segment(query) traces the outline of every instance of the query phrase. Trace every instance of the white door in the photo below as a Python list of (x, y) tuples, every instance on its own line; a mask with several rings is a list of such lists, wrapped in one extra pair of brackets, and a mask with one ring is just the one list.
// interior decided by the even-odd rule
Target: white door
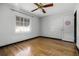
[(63, 34), (63, 40), (68, 41), (69, 41), (73, 42), (74, 40), (74, 18), (72, 17), (66, 16), (66, 18), (64, 18), (63, 25), (63, 32), (62, 30)]

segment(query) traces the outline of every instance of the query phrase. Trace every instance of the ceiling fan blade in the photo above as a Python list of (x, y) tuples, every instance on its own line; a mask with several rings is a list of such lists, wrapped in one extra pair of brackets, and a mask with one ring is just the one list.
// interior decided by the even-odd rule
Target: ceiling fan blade
[(45, 13), (47, 12), (43, 9), (43, 4), (41, 3), (37, 4), (39, 3), (33, 3), (39, 8), (32, 10), (32, 12), (38, 9), (42, 9), (42, 12)]
[(40, 5), (38, 3), (34, 3), (35, 5), (39, 7)]
[(49, 7), (53, 6), (53, 3), (49, 4), (42, 6), (46, 8), (47, 7)]
[(43, 13), (47, 13), (46, 12), (43, 8), (42, 11)]
[(32, 12), (33, 12), (39, 9), (40, 8), (37, 8), (31, 11)]
[(41, 6), (43, 6), (43, 4), (41, 3), (38, 4)]

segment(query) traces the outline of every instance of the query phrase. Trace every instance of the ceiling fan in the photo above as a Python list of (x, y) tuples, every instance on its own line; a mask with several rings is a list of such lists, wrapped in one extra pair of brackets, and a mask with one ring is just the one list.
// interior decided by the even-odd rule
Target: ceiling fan
[(45, 5), (41, 3), (33, 3), (38, 7), (30, 12), (32, 12), (37, 11), (35, 10), (41, 9), (43, 13), (47, 13), (46, 12), (43, 8), (52, 7), (53, 5), (53, 3), (50, 3)]

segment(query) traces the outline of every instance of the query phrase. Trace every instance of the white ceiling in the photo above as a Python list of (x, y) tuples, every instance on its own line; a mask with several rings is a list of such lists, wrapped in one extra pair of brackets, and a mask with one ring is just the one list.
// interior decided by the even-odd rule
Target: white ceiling
[[(38, 7), (32, 3), (15, 3), (12, 5), (14, 5), (25, 10), (34, 14), (38, 16), (39, 17), (41, 17), (55, 14), (67, 12), (69, 11), (70, 12), (74, 12), (74, 9), (76, 5), (75, 3), (52, 3), (55, 5), (52, 7), (44, 8), (46, 12), (47, 13), (44, 13), (39, 9), (33, 12), (30, 12), (36, 8)], [(44, 4), (45, 4), (45, 3), (44, 2)]]

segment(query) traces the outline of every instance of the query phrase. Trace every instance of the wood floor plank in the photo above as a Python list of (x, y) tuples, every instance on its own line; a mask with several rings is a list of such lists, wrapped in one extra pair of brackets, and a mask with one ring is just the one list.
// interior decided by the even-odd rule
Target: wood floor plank
[(75, 47), (75, 44), (73, 43), (66, 42), (52, 39), (48, 38), (38, 37), (40, 38), (36, 38), (32, 40), (28, 40), (27, 42), (27, 40), (22, 42), (17, 43), (3, 47), (0, 48), (0, 55), (3, 56), (77, 56), (78, 55), (77, 51), (78, 52)]

